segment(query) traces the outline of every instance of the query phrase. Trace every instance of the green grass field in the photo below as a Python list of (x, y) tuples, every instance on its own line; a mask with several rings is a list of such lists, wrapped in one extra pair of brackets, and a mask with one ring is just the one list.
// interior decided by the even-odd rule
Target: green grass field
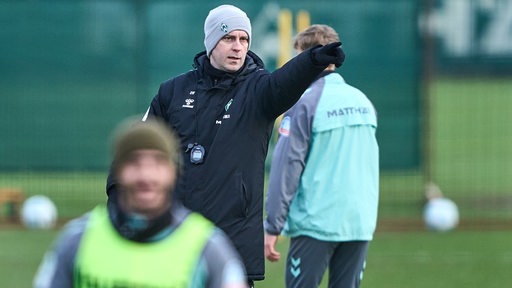
[[(439, 233), (420, 231), (410, 231), (408, 232), (378, 232), (370, 247), (368, 259), (362, 287), (397, 288), (405, 287), (428, 288), (478, 287), (495, 288), (507, 287), (512, 281), (508, 273), (512, 265), (512, 250), (510, 246), (512, 231), (455, 231), (447, 233)], [(22, 229), (11, 228), (0, 230), (0, 271), (1, 287), (10, 288), (28, 288), (42, 256), (56, 235), (57, 231), (30, 231)], [(283, 287), (284, 263), (288, 242), (284, 240), (277, 246), (284, 259), (276, 263), (266, 262), (266, 280), (258, 283), (257, 288), (270, 288)], [(326, 288), (325, 278), (321, 287)]]
[[(445, 79), (436, 81), (431, 87), (431, 130), (427, 133), (430, 138), (432, 177), (446, 195), (457, 202), (464, 222), (477, 223), (449, 233), (430, 233), (423, 230), (421, 223), (424, 178), (420, 171), (386, 171), (382, 173), (379, 219), (388, 227), (401, 229), (379, 229), (369, 251), (367, 271), (362, 287), (505, 287), (512, 283), (512, 278), (505, 276), (512, 265), (512, 249), (509, 242), (512, 239), (512, 225), (502, 225), (499, 230), (489, 231), (488, 224), (493, 221), (510, 221), (512, 219), (512, 125), (508, 113), (512, 106), (512, 82), (507, 79), (481, 79), (473, 80)], [(27, 195), (48, 194), (58, 206), (59, 214), (63, 219), (78, 216), (93, 207), (96, 204), (106, 202), (105, 187), (106, 172), (10, 172), (0, 173), (0, 187), (20, 187)], [(13, 288), (29, 287), (36, 267), (58, 231), (28, 231), (19, 227), (0, 224), (0, 287)], [(267, 279), (256, 287), (283, 287), (284, 263), (267, 263)], [(405, 232), (389, 232), (402, 229), (399, 226), (400, 221), (410, 221)], [(287, 250), (287, 241), (283, 240), (278, 249), (283, 253)], [(484, 218), (486, 224), (477, 224)]]

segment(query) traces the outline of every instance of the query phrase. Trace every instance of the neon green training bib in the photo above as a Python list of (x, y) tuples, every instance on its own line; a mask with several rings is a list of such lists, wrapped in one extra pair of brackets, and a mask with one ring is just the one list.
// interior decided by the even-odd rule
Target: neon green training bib
[(167, 237), (159, 241), (151, 243), (139, 243), (128, 240), (120, 236), (111, 224), (106, 207), (98, 206), (93, 210), (78, 249), (74, 272), (74, 287), (89, 287), (104, 288), (119, 287), (128, 288), (132, 287), (143, 288), (168, 288), (189, 287), (202, 252), (214, 229), (214, 225), (198, 213), (191, 213), (180, 226)]

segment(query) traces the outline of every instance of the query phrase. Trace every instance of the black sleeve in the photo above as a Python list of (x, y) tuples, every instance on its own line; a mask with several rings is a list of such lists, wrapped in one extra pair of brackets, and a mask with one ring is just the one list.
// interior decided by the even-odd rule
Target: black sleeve
[(143, 119), (144, 121), (148, 117), (158, 117), (163, 119), (167, 119), (167, 109), (164, 103), (169, 103), (170, 88), (174, 80), (170, 80), (172, 81), (165, 82), (160, 85), (157, 95), (153, 98), (147, 111)]
[(283, 113), (296, 103), (303, 93), (309, 86), (327, 66), (313, 64), (310, 48), (290, 60), (279, 69), (268, 75), (266, 81), (268, 81), (267, 85), (261, 85), (265, 91), (263, 92), (262, 103), (265, 113), (271, 117), (275, 118)]

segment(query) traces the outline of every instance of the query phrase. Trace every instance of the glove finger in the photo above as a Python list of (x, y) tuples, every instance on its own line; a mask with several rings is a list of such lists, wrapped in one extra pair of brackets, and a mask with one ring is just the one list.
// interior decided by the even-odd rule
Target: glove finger
[(337, 47), (336, 52), (336, 63), (334, 63), (336, 67), (340, 67), (343, 63), (345, 58), (345, 55), (341, 47)]
[(326, 45), (324, 47), (325, 54), (336, 57), (338, 56), (338, 54), (337, 50), (340, 48), (341, 42), (334, 42)]
[(341, 46), (341, 42), (337, 41), (339, 42), (333, 42), (326, 45), (324, 46), (330, 50), (331, 49), (337, 48), (337, 47)]

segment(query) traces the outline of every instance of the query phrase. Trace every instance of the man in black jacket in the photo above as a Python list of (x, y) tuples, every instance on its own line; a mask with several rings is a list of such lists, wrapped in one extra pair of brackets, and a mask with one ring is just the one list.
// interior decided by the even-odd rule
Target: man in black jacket
[[(262, 60), (249, 49), (252, 41), (250, 21), (245, 12), (232, 5), (222, 5), (210, 11), (204, 24), (206, 51), (197, 54), (194, 59), (194, 69), (162, 83), (143, 120), (149, 117), (159, 117), (177, 132), (181, 140), (183, 161), (183, 174), (174, 194), (189, 208), (201, 213), (226, 232), (232, 241), (243, 259), (249, 283), (264, 279), (264, 243), (263, 220), (264, 165), (274, 121), (281, 114), (292, 106), (311, 83), (330, 63), (338, 67), (344, 62), (344, 54), (339, 43), (315, 47), (299, 55), (271, 74), (265, 70)], [(109, 177), (106, 190), (109, 197), (116, 192), (115, 178)]]

